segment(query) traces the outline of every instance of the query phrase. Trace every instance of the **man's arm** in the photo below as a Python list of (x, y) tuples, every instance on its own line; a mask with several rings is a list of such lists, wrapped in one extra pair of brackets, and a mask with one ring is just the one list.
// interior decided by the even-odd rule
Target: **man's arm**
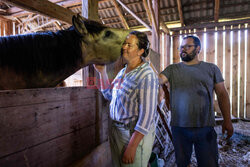
[(168, 78), (164, 75), (163, 74), (159, 74), (159, 77), (158, 75), (160, 85), (162, 85), (168, 82)]
[(233, 134), (233, 128), (231, 120), (230, 107), (230, 103), (228, 94), (224, 85), (224, 82), (220, 82), (220, 83), (215, 84), (215, 91), (217, 95), (219, 106), (222, 113), (223, 118), (224, 120), (222, 126), (222, 131), (223, 135), (226, 129), (227, 132), (227, 139), (231, 137)]

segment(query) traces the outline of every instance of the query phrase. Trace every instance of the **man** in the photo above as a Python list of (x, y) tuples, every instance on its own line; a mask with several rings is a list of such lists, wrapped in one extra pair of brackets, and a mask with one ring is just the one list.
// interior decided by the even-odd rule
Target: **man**
[(198, 164), (201, 167), (211, 167), (218, 166), (218, 160), (217, 135), (213, 127), (215, 125), (215, 121), (213, 109), (213, 91), (214, 89), (218, 99), (220, 109), (224, 119), (222, 126), (222, 132), (227, 131), (227, 138), (231, 137), (233, 133), (233, 127), (231, 122), (229, 97), (224, 85), (224, 80), (219, 69), (215, 64), (199, 61), (198, 55), (201, 49), (201, 44), (199, 38), (195, 36), (188, 36), (183, 38), (182, 44), (180, 47), (180, 56), (183, 62), (170, 65), (159, 75), (159, 84), (170, 83), (170, 102), (172, 115), (171, 118), (171, 126), (175, 151), (176, 161), (178, 167), (186, 167), (189, 165), (193, 146), (194, 148)]

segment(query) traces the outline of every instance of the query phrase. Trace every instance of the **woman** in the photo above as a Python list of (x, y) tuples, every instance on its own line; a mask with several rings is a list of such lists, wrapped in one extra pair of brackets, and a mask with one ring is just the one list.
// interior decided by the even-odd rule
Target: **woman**
[(110, 106), (110, 117), (112, 121), (111, 129), (109, 135), (113, 164), (114, 167), (125, 166), (146, 167), (151, 154), (153, 144), (155, 136), (155, 121), (154, 119), (157, 105), (158, 87), (158, 79), (157, 77), (147, 62), (144, 62), (144, 58), (148, 55), (149, 49), (149, 42), (147, 37), (144, 33), (133, 31), (127, 37), (122, 48), (122, 56), (127, 64), (117, 75), (111, 85), (110, 84), (106, 70), (106, 66), (95, 65), (95, 68), (100, 75), (101, 83), (101, 90), (105, 98), (111, 101)]

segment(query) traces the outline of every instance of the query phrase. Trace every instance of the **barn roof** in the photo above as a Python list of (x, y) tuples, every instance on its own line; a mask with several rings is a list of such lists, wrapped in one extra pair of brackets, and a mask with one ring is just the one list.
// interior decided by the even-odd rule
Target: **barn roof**
[[(238, 20), (244, 19), (248, 23), (250, 19), (250, 0), (159, 0), (159, 12), (160, 20), (171, 29), (173, 27), (185, 27), (199, 25), (203, 23), (213, 23), (218, 21), (221, 22), (235, 19)], [(150, 22), (145, 7), (144, 0), (99, 0), (98, 7), (98, 14), (103, 24), (109, 27), (120, 28), (126, 28), (126, 23), (129, 28), (146, 27), (127, 11), (121, 4), (121, 2), (146, 24), (150, 26)], [(0, 19), (10, 19), (16, 21), (16, 25), (22, 27), (24, 32), (29, 32), (49, 30), (55, 30), (68, 28), (71, 25), (66, 22), (50, 17), (44, 16), (44, 12), (39, 14), (28, 11), (29, 7), (20, 7), (19, 2), (21, 0), (2, 0), (0, 3)], [(63, 7), (71, 10), (72, 12), (81, 14), (82, 8), (82, 0), (49, 0), (52, 2)]]

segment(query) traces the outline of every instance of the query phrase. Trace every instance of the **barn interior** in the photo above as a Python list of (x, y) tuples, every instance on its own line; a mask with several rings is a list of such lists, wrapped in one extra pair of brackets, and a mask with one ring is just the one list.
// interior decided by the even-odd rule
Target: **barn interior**
[[(151, 41), (151, 49), (155, 51), (150, 58), (159, 73), (169, 65), (180, 62), (179, 47), (183, 37), (192, 34), (198, 36), (202, 43), (202, 49), (199, 55), (200, 60), (218, 65), (225, 80), (225, 85), (229, 94), (231, 106), (230, 110), (235, 131), (233, 137), (229, 140), (224, 140), (221, 131), (222, 116), (216, 96), (214, 98), (214, 109), (216, 117), (219, 151), (220, 155), (219, 160), (220, 166), (250, 166), (250, 122), (250, 73), (248, 69), (250, 62), (250, 33), (249, 29), (250, 17), (250, 0), (244, 0), (106, 0), (0, 0), (0, 36), (7, 36), (52, 31), (67, 30), (72, 24), (72, 15), (79, 14), (88, 19), (94, 20), (112, 28), (138, 30), (146, 33)], [(83, 166), (111, 166), (111, 159), (108, 140), (108, 119), (109, 103), (104, 99), (94, 82), (87, 79), (91, 77), (99, 77), (92, 66), (87, 66), (64, 80), (67, 86), (52, 88), (23, 89), (7, 90), (0, 90), (0, 166), (39, 166), (43, 167), (66, 166), (78, 167)], [(159, 111), (158, 124), (155, 145), (153, 150), (158, 157), (158, 165), (175, 166), (174, 152), (171, 140), (171, 133), (168, 133), (170, 112), (167, 98), (164, 107)], [(109, 78), (113, 78), (123, 66), (122, 58), (108, 65)], [(193, 154), (191, 166), (198, 166)]]

